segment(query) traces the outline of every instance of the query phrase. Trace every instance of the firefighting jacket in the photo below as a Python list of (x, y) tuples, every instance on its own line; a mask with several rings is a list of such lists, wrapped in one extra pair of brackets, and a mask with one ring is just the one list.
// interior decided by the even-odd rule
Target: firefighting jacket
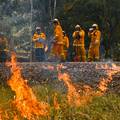
[(58, 25), (56, 25), (54, 29), (54, 33), (55, 39), (57, 44), (63, 44), (63, 32), (61, 31), (63, 31), (61, 26), (60, 25), (59, 23)]
[(85, 34), (84, 30), (80, 30), (79, 32), (77, 31), (76, 30), (73, 34), (74, 43), (73, 41), (73, 46), (83, 46), (84, 48), (84, 40)]
[(40, 42), (39, 43), (39, 39), (47, 40), (46, 39), (46, 35), (43, 33), (37, 34), (39, 33), (35, 33), (33, 36), (32, 41), (33, 39), (34, 44), (34, 48), (44, 48), (44, 44)]

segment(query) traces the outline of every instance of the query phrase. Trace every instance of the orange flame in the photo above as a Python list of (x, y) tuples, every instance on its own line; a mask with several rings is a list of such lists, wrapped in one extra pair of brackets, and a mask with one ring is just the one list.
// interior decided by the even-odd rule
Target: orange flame
[(16, 115), (15, 115), (13, 120), (18, 120), (18, 116)]
[(60, 109), (60, 105), (59, 105), (57, 97), (57, 93), (56, 92), (53, 99), (54, 107), (57, 111), (58, 110)]
[(107, 65), (103, 66), (100, 67), (102, 68), (96, 68), (99, 69), (105, 69), (107, 73), (108, 78), (104, 79), (104, 78), (101, 79), (99, 84), (98, 87), (100, 91), (104, 94), (108, 89), (108, 84), (112, 82), (113, 79), (112, 76), (117, 73), (120, 72), (120, 67), (119, 67), (114, 64), (113, 63), (111, 67)]
[(67, 86), (68, 87), (68, 91), (67, 98), (70, 105), (73, 104), (71, 105), (79, 106), (81, 104), (80, 101), (80, 96), (76, 89), (71, 82), (70, 77), (68, 74), (64, 73), (65, 74), (59, 73), (58, 78), (60, 79), (58, 80), (63, 80)]
[(106, 78), (102, 78), (100, 81), (98, 86), (99, 90), (100, 91), (95, 92), (89, 85), (85, 85), (83, 86), (83, 90), (81, 90), (77, 91), (76, 87), (73, 84), (70, 78), (69, 74), (65, 73), (62, 74), (61, 71), (62, 68), (64, 68), (64, 66), (60, 65), (59, 64), (57, 69), (59, 73), (58, 76), (59, 80), (63, 80), (67, 87), (68, 87), (68, 91), (67, 98), (70, 105), (76, 106), (78, 107), (87, 103), (92, 100), (93, 96), (100, 96), (104, 94), (107, 90), (108, 88), (108, 84), (112, 82), (112, 76), (117, 73), (120, 72), (120, 67), (117, 67), (114, 63), (111, 67), (107, 65), (101, 67), (101, 68), (97, 66), (96, 70), (97, 69), (105, 69), (106, 73), (107, 71), (108, 78), (104, 79)]
[(92, 100), (92, 96), (94, 93), (94, 92), (90, 86), (86, 85), (83, 86), (83, 90), (81, 91), (77, 91), (76, 86), (75, 88), (75, 84), (74, 86), (70, 78), (70, 77), (67, 73), (61, 74), (63, 73), (59, 73), (58, 78), (60, 79), (58, 80), (63, 80), (67, 86), (68, 88), (68, 92), (67, 97), (69, 105), (76, 106), (76, 107), (80, 107), (81, 105), (85, 105), (86, 104)]
[(3, 112), (1, 108), (0, 110), (0, 120), (2, 120), (2, 112)]
[[(87, 103), (92, 100), (91, 94), (93, 94), (92, 88), (91, 87), (87, 85), (83, 86), (84, 90), (80, 91), (82, 90), (79, 91), (77, 90), (75, 85), (73, 84), (71, 78), (70, 80), (70, 75), (67, 73), (61, 73), (61, 69), (67, 68), (61, 64), (62, 65), (58, 65), (57, 67), (58, 73), (58, 78), (59, 80), (63, 80), (66, 85), (68, 89), (67, 97), (69, 105), (78, 107)], [(81, 93), (83, 94), (80, 94)]]
[(17, 107), (18, 111), (20, 111), (22, 117), (29, 119), (29, 120), (36, 116), (47, 116), (49, 113), (49, 105), (46, 103), (42, 102), (38, 102), (37, 99), (32, 91), (32, 90), (27, 84), (27, 83), (22, 77), (20, 69), (17, 65), (16, 60), (16, 56), (14, 52), (12, 55), (11, 62), (12, 68), (11, 66), (12, 75), (8, 82), (8, 84), (15, 93), (16, 94), (14, 102), (13, 102), (16, 107)]

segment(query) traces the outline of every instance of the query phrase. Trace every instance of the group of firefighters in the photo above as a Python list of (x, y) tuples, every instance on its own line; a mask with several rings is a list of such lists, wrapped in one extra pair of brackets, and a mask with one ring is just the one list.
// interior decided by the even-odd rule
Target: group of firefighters
[[(60, 23), (58, 19), (54, 19), (53, 21), (54, 31), (54, 41), (52, 42), (51, 55), (52, 56), (56, 58), (57, 58), (62, 61), (66, 61), (66, 60), (68, 56), (68, 51), (70, 46), (69, 42), (70, 43), (69, 39), (67, 35), (63, 30)], [(73, 58), (75, 62), (85, 62), (87, 61), (86, 57), (85, 42), (85, 32), (80, 25), (76, 25), (75, 28), (75, 30), (72, 37), (73, 37), (73, 44), (74, 58)], [(97, 61), (99, 61), (100, 57), (100, 45), (101, 33), (97, 24), (93, 24), (89, 30), (88, 35), (88, 36), (90, 39), (91, 40), (88, 53), (88, 62)], [(41, 32), (41, 28), (40, 27), (36, 27), (36, 31), (33, 36), (32, 40), (33, 40), (35, 59), (40, 62), (45, 60), (45, 52), (47, 52), (48, 48), (47, 44), (46, 43), (46, 37), (45, 33)]]
[[(87, 55), (85, 47), (85, 32), (80, 25), (76, 25), (75, 28), (75, 30), (72, 36), (73, 38), (73, 42), (72, 46), (74, 55), (73, 60), (76, 62), (86, 62), (86, 61), (90, 62), (95, 61), (99, 61), (100, 59), (100, 45), (101, 33), (97, 24), (93, 24), (89, 30), (88, 32), (88, 36), (90, 39), (91, 40), (88, 52), (88, 61), (87, 59)], [(59, 60), (63, 62), (63, 61), (67, 61), (70, 46), (70, 42), (68, 37), (65, 31), (63, 31), (63, 30), (60, 23), (58, 19), (54, 19), (53, 22), (54, 33), (54, 37), (52, 43), (50, 51), (50, 56), (52, 56), (52, 58), (57, 58), (55, 59)], [(42, 32), (40, 27), (36, 27), (36, 31), (32, 37), (33, 51), (35, 52), (33, 52), (35, 60), (35, 61), (40, 62), (44, 62), (45, 60), (45, 56), (48, 50), (47, 40), (46, 34)], [(6, 38), (4, 36), (0, 35), (0, 61), (5, 61), (6, 57), (7, 59), (6, 49), (8, 45)]]

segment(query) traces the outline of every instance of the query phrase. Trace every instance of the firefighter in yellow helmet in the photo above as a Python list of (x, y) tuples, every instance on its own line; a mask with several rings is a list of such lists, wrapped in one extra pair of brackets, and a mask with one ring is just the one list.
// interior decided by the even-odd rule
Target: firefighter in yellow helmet
[(74, 42), (73, 40), (73, 45), (75, 56), (74, 61), (79, 62), (80, 61), (85, 62), (86, 60), (86, 53), (84, 39), (85, 41), (85, 33), (83, 29), (82, 29), (80, 25), (76, 25), (75, 28), (75, 32), (73, 34), (73, 38)]
[(97, 24), (93, 24), (91, 30), (90, 32), (89, 30), (88, 36), (90, 37), (91, 41), (88, 54), (88, 60), (89, 62), (94, 61), (99, 61), (100, 57), (100, 52), (99, 48), (100, 50), (100, 45), (101, 33)]
[(46, 37), (45, 33), (41, 32), (41, 28), (40, 27), (36, 27), (36, 32), (34, 34), (32, 39), (33, 41), (35, 53), (35, 58), (37, 62), (43, 62), (45, 59), (45, 48), (47, 47), (46, 42)]
[(54, 27), (54, 40), (52, 50), (52, 54), (57, 58), (61, 60), (64, 60), (64, 55), (63, 42), (63, 32), (62, 28), (58, 19), (54, 19), (53, 21)]
[(69, 43), (69, 39), (65, 31), (63, 31), (63, 42), (64, 54), (64, 60), (66, 61), (68, 55)]
[(90, 28), (88, 32), (88, 37), (91, 39), (92, 34), (94, 29), (92, 28)]

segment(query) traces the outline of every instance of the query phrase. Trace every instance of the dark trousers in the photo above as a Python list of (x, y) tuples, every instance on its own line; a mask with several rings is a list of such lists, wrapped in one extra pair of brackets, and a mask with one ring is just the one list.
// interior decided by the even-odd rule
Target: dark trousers
[(44, 48), (35, 48), (35, 57), (37, 62), (41, 62), (45, 61), (45, 55)]

